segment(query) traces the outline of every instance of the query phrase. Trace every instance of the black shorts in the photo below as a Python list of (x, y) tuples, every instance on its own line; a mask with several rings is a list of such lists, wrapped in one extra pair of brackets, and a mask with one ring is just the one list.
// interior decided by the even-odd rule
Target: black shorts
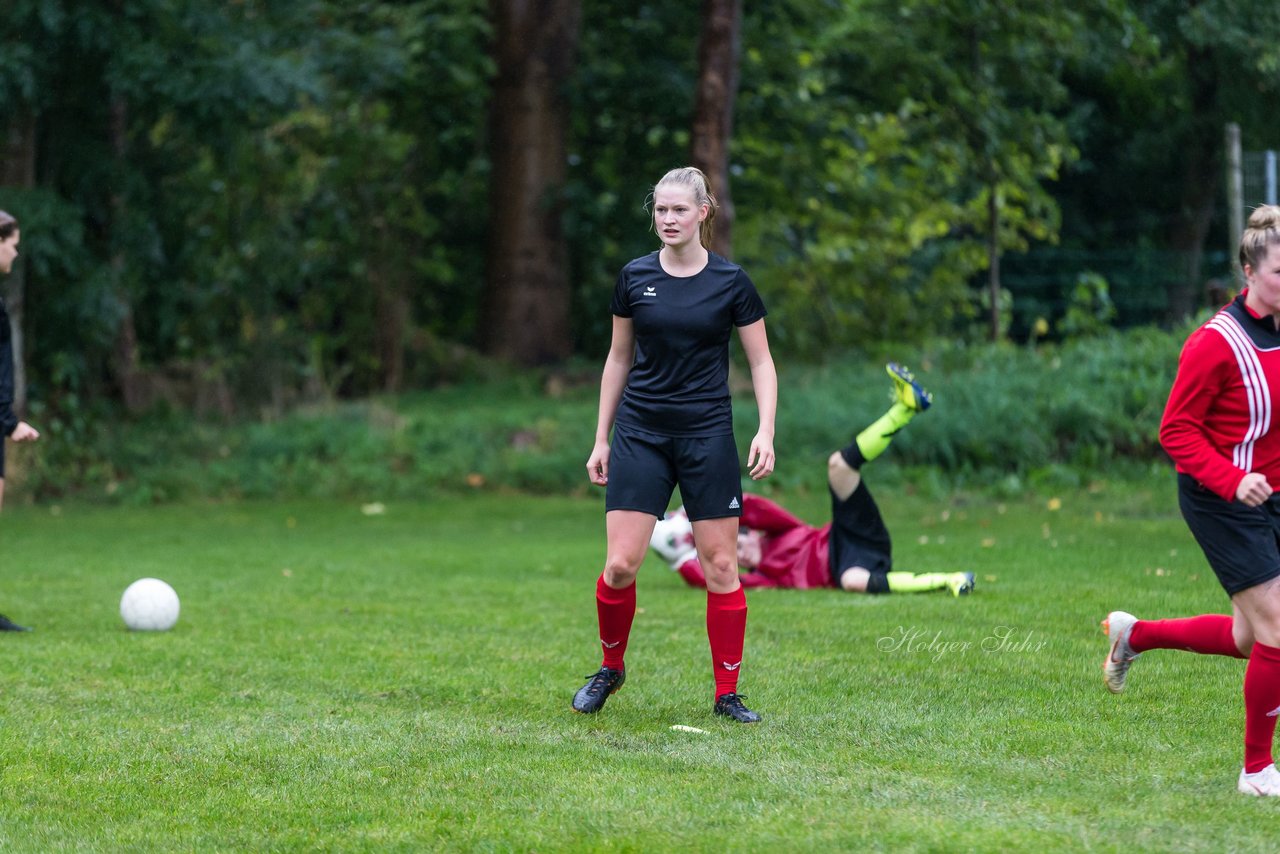
[(861, 567), (873, 573), (887, 573), (892, 567), (890, 536), (878, 507), (865, 482), (860, 481), (858, 486), (848, 499), (842, 501), (831, 491), (832, 521), (829, 542), (830, 574), (835, 587), (840, 588), (840, 577), (848, 568)]
[(1280, 576), (1280, 492), (1258, 507), (1249, 507), (1238, 501), (1226, 501), (1190, 476), (1180, 472), (1178, 476), (1179, 504), (1184, 518), (1225, 591), (1232, 595)]
[(3, 479), (5, 475), (5, 449), (6, 437), (0, 435), (0, 479)]
[(741, 516), (742, 494), (740, 468), (735, 440), (732, 434), (708, 437), (669, 437), (650, 434), (619, 426), (614, 429), (606, 491), (606, 510), (637, 510), (661, 518), (669, 506), (675, 487), (679, 486), (685, 511), (691, 521)]

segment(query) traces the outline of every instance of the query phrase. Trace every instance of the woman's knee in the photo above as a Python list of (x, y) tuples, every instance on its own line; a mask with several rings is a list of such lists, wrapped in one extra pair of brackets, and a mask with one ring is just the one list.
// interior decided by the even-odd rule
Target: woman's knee
[(1255, 641), (1271, 646), (1280, 646), (1280, 577), (1236, 594), (1233, 598), (1233, 639), (1242, 654), (1248, 655)]
[(640, 566), (643, 560), (643, 556), (638, 560), (626, 555), (609, 555), (606, 560), (603, 573), (604, 580), (607, 585), (616, 589), (628, 587), (635, 581)]
[(853, 468), (846, 462), (841, 453), (837, 451), (832, 453), (828, 460), (828, 482), (830, 487), (839, 499), (843, 501), (849, 498), (857, 488), (860, 482), (861, 476), (859, 471)]
[(870, 578), (870, 572), (864, 568), (856, 567), (847, 569), (840, 575), (840, 584), (842, 589), (849, 592), (866, 592)]
[(708, 589), (714, 592), (727, 592), (735, 588), (739, 582), (738, 569), (735, 562), (726, 563), (722, 561), (711, 564), (703, 563), (705, 579)]

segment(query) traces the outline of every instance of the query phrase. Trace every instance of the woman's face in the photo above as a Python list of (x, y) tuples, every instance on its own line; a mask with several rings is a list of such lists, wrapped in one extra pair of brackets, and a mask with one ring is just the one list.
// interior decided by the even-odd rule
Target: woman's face
[(708, 214), (707, 205), (696, 205), (692, 191), (681, 186), (659, 186), (655, 191), (653, 212), (655, 230), (664, 244), (673, 248), (682, 248), (699, 239), (700, 224)]
[(15, 230), (13, 234), (8, 238), (0, 241), (0, 274), (7, 274), (11, 271), (13, 263), (18, 255), (18, 246), (20, 238), (20, 230)]
[(1258, 259), (1257, 267), (1246, 265), (1244, 270), (1249, 290), (1249, 301), (1257, 312), (1280, 317), (1280, 250), (1273, 247), (1265, 255)]

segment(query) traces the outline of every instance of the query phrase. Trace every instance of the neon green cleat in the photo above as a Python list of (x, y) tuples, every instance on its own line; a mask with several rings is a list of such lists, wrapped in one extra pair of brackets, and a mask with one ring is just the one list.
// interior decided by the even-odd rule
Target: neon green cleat
[(951, 575), (947, 581), (947, 587), (954, 597), (958, 597), (968, 595), (973, 591), (975, 584), (975, 575), (971, 572), (959, 572)]
[(887, 372), (893, 381), (894, 387), (892, 394), (893, 399), (915, 412), (922, 412), (928, 409), (932, 404), (933, 396), (918, 383), (909, 369), (896, 363), (890, 363), (885, 366)]

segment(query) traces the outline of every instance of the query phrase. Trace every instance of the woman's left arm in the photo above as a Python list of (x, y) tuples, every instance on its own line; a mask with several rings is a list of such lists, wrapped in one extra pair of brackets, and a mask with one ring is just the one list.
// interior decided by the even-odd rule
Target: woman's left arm
[(747, 462), (752, 480), (760, 480), (773, 472), (776, 460), (774, 448), (775, 423), (777, 399), (777, 378), (775, 366), (770, 353), (764, 318), (739, 328), (740, 339), (750, 367), (759, 416), (759, 428), (751, 444)]

